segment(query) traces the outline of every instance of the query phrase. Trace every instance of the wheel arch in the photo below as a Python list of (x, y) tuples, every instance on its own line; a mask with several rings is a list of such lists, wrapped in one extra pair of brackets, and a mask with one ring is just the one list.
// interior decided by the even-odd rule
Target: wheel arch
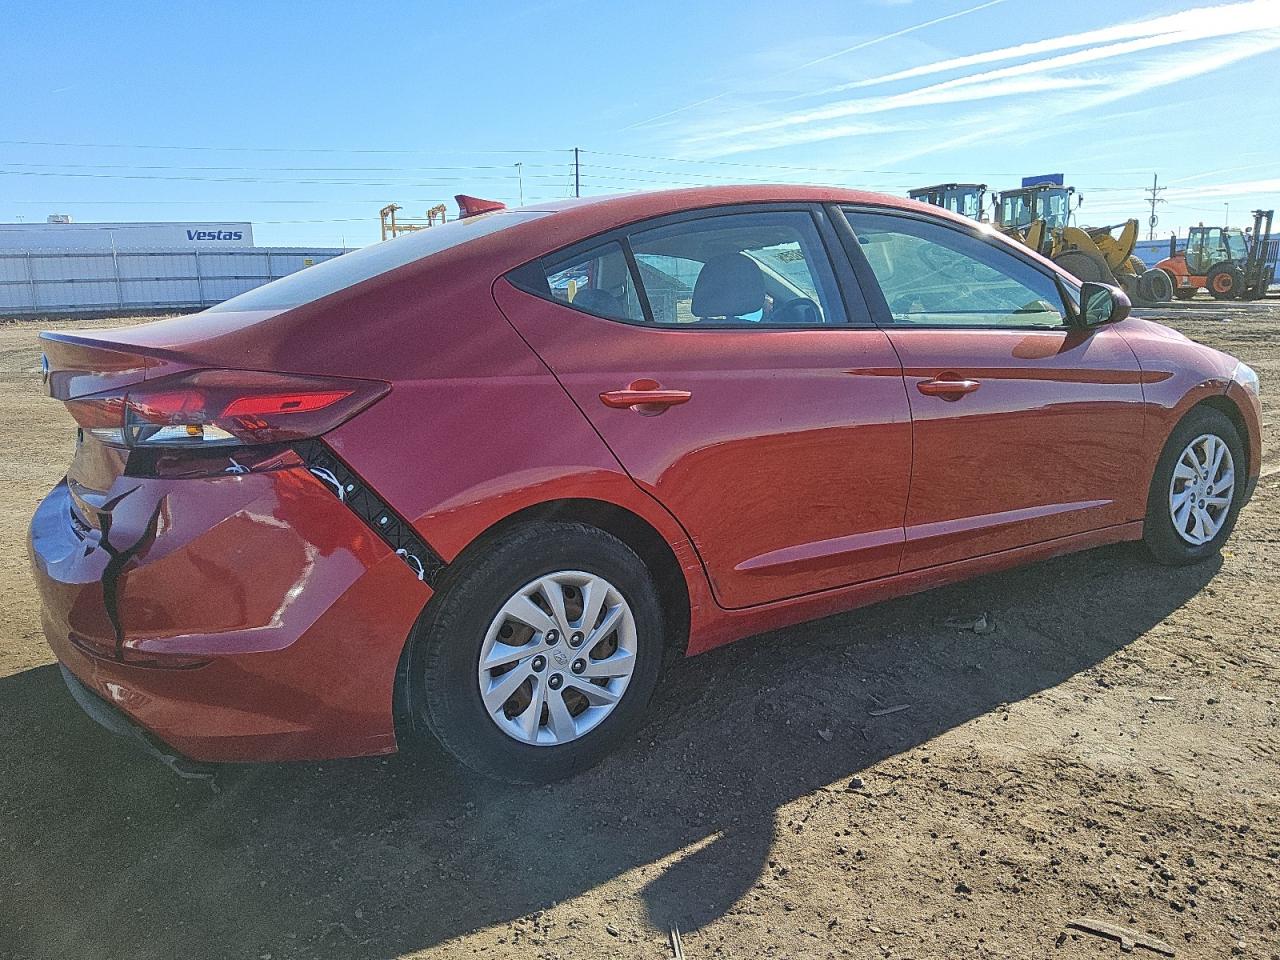
[(1204, 407), (1215, 409), (1227, 416), (1235, 428), (1245, 453), (1246, 464), (1253, 464), (1252, 440), (1248, 423), (1243, 412), (1234, 400), (1227, 394), (1216, 394), (1202, 399), (1187, 410), (1179, 420), (1179, 424), (1195, 410)]
[(1150, 461), (1149, 483), (1154, 483), (1160, 459), (1167, 447), (1174, 433), (1183, 422), (1198, 410), (1207, 408), (1218, 411), (1227, 417), (1235, 428), (1240, 439), (1245, 455), (1245, 461), (1251, 473), (1259, 452), (1254, 448), (1257, 441), (1250, 429), (1250, 422), (1241, 408), (1229, 393), (1214, 393), (1199, 398), (1186, 404), (1170, 422), (1154, 452), (1154, 459)]
[(534, 520), (555, 520), (582, 523), (595, 527), (617, 538), (634, 551), (650, 572), (663, 607), (665, 642), (670, 655), (683, 655), (687, 650), (690, 632), (691, 600), (685, 570), (671, 544), (650, 521), (628, 508), (608, 501), (586, 497), (576, 497), (543, 501), (525, 506), (494, 522), (475, 536), (449, 564), (405, 642), (397, 666), (393, 697), (393, 710), (397, 728), (397, 739), (403, 743), (405, 739), (399, 733), (403, 724), (412, 722), (413, 712), (409, 699), (410, 685), (408, 681), (415, 639), (420, 629), (430, 618), (436, 598), (448, 587), (449, 569), (458, 569), (490, 543), (519, 524)]

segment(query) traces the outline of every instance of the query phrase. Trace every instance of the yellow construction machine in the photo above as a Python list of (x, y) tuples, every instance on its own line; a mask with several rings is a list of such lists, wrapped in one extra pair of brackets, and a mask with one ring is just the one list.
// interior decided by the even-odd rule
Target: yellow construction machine
[(1098, 227), (1071, 226), (1070, 219), (1080, 200), (1072, 201), (1075, 189), (1064, 185), (1060, 174), (1047, 177), (1023, 179), (1022, 187), (997, 194), (997, 225), (1002, 231), (1058, 264), (1082, 281), (1095, 281), (1121, 286), (1136, 305), (1168, 302), (1173, 296), (1172, 284), (1164, 271), (1147, 268), (1144, 262), (1134, 255), (1139, 225), (1135, 218), (1121, 224)]
[(397, 213), (403, 208), (397, 204), (390, 204), (380, 209), (381, 233), (382, 240), (392, 239), (402, 234), (428, 228), (446, 221), (447, 210), (445, 204), (441, 203), (427, 210), (426, 219), (397, 218)]
[(966, 183), (947, 183), (913, 189), (909, 191), (908, 198), (936, 206), (975, 220), (986, 221), (986, 195), (988, 188), (986, 184)]
[[(1135, 218), (1114, 226), (1082, 227), (1071, 225), (1072, 214), (1081, 201), (1073, 187), (1065, 185), (1061, 173), (1044, 176), (1023, 178), (1021, 187), (997, 193), (995, 203), (995, 226), (1008, 236), (1057, 263), (1082, 281), (1096, 281), (1121, 286), (1136, 305), (1168, 302), (1174, 294), (1167, 272), (1149, 268), (1134, 254), (1139, 224)], [(985, 220), (986, 184), (948, 183), (910, 190), (909, 197), (979, 220)]]

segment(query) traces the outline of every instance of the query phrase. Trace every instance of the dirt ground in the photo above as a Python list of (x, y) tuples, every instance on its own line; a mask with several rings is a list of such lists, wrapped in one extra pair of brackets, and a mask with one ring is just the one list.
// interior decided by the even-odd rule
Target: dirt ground
[[(437, 756), (227, 769), (216, 794), (136, 754), (86, 719), (67, 696), (41, 636), (23, 543), (29, 514), (71, 458), (71, 421), (38, 388), (36, 323), (0, 324), (0, 890), (0, 957), (197, 958), (499, 957), (550, 958), (673, 957), (668, 931), (678, 926), (686, 957), (1067, 958), (1119, 955), (1120, 945), (1066, 926), (1083, 915), (1153, 933), (1186, 958), (1280, 957), (1280, 546), (1280, 305), (1172, 305), (1165, 313), (1180, 330), (1251, 362), (1263, 379), (1268, 451), (1262, 483), (1221, 560), (1182, 570), (1154, 567), (1134, 545), (1104, 548), (767, 635), (674, 666), (644, 728), (604, 766), (563, 784), (531, 790), (483, 782)], [(987, 613), (997, 628), (987, 635), (953, 628), (947, 618)]]

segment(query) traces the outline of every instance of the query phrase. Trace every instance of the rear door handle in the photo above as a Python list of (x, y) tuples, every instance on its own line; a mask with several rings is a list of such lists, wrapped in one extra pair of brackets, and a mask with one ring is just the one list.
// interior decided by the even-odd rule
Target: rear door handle
[(608, 407), (619, 409), (629, 409), (645, 413), (661, 412), (668, 407), (683, 404), (691, 399), (691, 392), (683, 390), (663, 389), (657, 381), (647, 379), (633, 381), (627, 388), (600, 393), (600, 400)]
[(965, 395), (976, 391), (981, 385), (980, 381), (960, 378), (948, 375), (917, 382), (916, 386), (919, 392), (928, 396), (936, 396), (951, 400), (956, 400)]

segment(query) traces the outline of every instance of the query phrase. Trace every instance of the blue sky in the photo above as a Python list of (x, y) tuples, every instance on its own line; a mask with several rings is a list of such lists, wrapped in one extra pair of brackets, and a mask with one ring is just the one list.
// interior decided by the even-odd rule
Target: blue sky
[(1095, 224), (1148, 215), (1144, 197), (1154, 172), (1167, 187), (1158, 232), (1224, 217), (1240, 225), (1251, 207), (1280, 204), (1280, 0), (1209, 4), (1080, 0), (1065, 6), (1032, 0), (869, 0), (858, 2), (617, 3), (580, 0), (474, 3), (223, 2), (217, 3), (10, 3), (0, 18), (0, 72), (7, 92), (0, 107), (0, 221), (38, 221), (57, 211), (80, 220), (252, 220), (258, 244), (364, 244), (377, 238), (377, 209), (394, 200), (414, 214), (461, 191), (517, 203), (521, 172), (526, 202), (572, 193), (571, 147), (581, 146), (584, 194), (706, 183), (777, 181), (840, 183), (903, 194), (909, 187), (950, 180), (1014, 186), (1022, 175), (1063, 171), (1084, 197), (1080, 221)]

